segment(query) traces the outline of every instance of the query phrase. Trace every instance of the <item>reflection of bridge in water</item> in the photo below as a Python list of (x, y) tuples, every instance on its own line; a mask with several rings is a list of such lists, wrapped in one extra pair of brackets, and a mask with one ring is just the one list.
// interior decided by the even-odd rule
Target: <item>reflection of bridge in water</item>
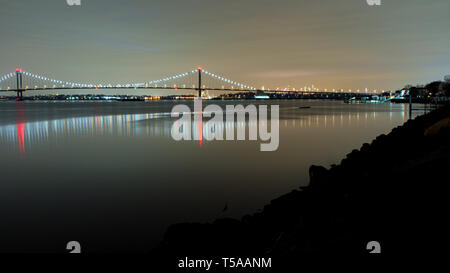
[[(169, 113), (150, 113), (146, 114), (134, 114), (80, 117), (75, 117), (63, 119), (47, 121), (22, 122), (20, 123), (0, 126), (0, 142), (11, 144), (15, 144), (22, 149), (27, 145), (37, 144), (55, 138), (62, 137), (95, 136), (113, 136), (122, 137), (145, 136), (154, 136), (171, 137), (171, 130), (174, 122), (180, 122), (171, 118)], [(194, 121), (190, 122), (183, 122), (180, 127), (184, 128), (191, 127), (193, 138), (198, 140), (204, 138), (209, 139), (208, 132), (218, 132), (232, 126), (230, 122), (225, 122), (220, 126), (213, 129), (209, 129), (209, 124), (201, 122)], [(249, 122), (234, 122), (234, 128), (238, 129), (247, 128), (249, 125), (256, 126), (258, 121), (251, 121)], [(200, 125), (204, 130), (198, 130)]]
[(162, 136), (170, 135), (170, 127), (171, 121), (167, 119), (153, 124), (158, 126), (146, 126), (143, 129), (138, 122), (148, 120), (170, 116), (170, 113), (166, 114), (151, 114), (138, 114), (116, 115), (81, 117), (75, 117), (56, 120), (27, 122), (0, 126), (0, 142), (17, 143), (20, 147), (23, 142), (30, 144), (46, 141), (54, 137), (89, 136), (139, 136), (143, 135)]
[[(54, 120), (22, 122), (0, 126), (0, 142), (19, 150), (24, 153), (26, 148), (37, 144), (49, 142), (54, 139), (87, 136), (96, 136), (103, 137), (107, 136), (126, 137), (162, 137), (171, 138), (171, 129), (176, 119), (170, 117), (170, 113), (148, 113), (143, 114), (108, 115), (102, 116), (76, 117)], [(288, 112), (282, 111), (280, 117), (280, 127), (305, 129), (310, 128), (337, 128), (376, 119), (381, 112), (353, 112), (328, 115), (324, 114), (307, 115), (303, 116), (294, 115), (290, 117)], [(187, 122), (179, 127), (186, 128), (191, 127), (192, 136), (193, 140), (211, 139), (210, 132), (219, 133), (224, 132), (227, 128), (234, 127), (235, 131), (245, 129), (248, 136), (248, 128), (252, 126), (258, 126), (258, 120), (248, 120), (244, 122), (232, 121), (225, 121), (214, 128), (209, 128), (209, 122), (196, 122), (193, 118), (191, 123)], [(404, 121), (406, 116), (405, 111), (385, 113), (388, 119), (396, 118)]]

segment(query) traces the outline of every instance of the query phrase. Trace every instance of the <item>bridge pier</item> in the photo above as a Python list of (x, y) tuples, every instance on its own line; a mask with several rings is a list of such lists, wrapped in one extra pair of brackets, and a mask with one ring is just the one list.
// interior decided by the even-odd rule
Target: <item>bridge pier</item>
[(23, 70), (21, 69), (16, 69), (16, 84), (17, 95), (16, 100), (22, 100), (23, 98)]
[(202, 80), (202, 67), (198, 67), (198, 93), (198, 97), (201, 98), (202, 96), (202, 86), (201, 88)]

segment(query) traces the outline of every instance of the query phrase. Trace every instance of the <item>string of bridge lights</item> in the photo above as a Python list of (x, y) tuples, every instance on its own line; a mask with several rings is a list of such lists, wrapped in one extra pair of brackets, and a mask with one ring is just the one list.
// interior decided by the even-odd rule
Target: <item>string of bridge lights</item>
[(22, 71), (23, 74), (39, 80), (48, 81), (52, 83), (70, 86), (86, 88), (111, 88), (118, 87), (116, 88), (125, 87), (142, 87), (144, 86), (167, 82), (173, 80), (179, 79), (185, 77), (189, 75), (189, 73), (184, 73), (156, 80), (145, 82), (137, 83), (115, 84), (98, 84), (82, 83), (58, 80), (50, 78), (44, 76), (31, 73), (32, 72)]
[(0, 83), (9, 79), (15, 76), (15, 73), (11, 73), (3, 75), (0, 79)]
[[(116, 84), (115, 85), (109, 84), (95, 84), (66, 81), (59, 80), (36, 74), (27, 71), (19, 70), (22, 74), (38, 80), (47, 81), (56, 85), (70, 86), (74, 87), (87, 88), (111, 88), (118, 87), (116, 88), (125, 87), (143, 87), (145, 86), (163, 84), (170, 81), (177, 80), (187, 77), (194, 74), (197, 74), (199, 70), (193, 70), (189, 72), (179, 74), (172, 76), (150, 81), (138, 83)], [(229, 79), (202, 69), (200, 68), (203, 74), (210, 76), (218, 80), (239, 88), (251, 90), (256, 90), (256, 88), (251, 86), (236, 82)], [(9, 73), (0, 78), (0, 83), (9, 79), (15, 77), (16, 73)]]
[[(237, 86), (241, 88), (247, 89), (256, 90), (256, 88), (240, 83), (236, 82), (220, 76), (213, 73), (207, 72), (209, 71), (204, 70), (203, 73), (210, 76), (222, 81), (230, 84), (233, 85)], [(195, 70), (192, 72), (196, 72)]]
[(158, 80), (146, 82), (147, 83), (140, 83), (139, 86), (143, 86), (147, 84), (148, 85), (153, 85), (166, 82), (173, 80), (175, 80), (183, 78), (188, 76), (192, 74), (195, 71), (190, 71), (192, 72), (188, 72), (184, 73), (169, 77)]
[[(158, 84), (163, 84), (168, 82), (181, 79), (197, 73), (200, 71), (204, 74), (209, 76), (217, 80), (232, 85), (234, 89), (235, 87), (247, 90), (257, 90), (257, 88), (237, 82), (205, 70), (200, 67), (198, 69), (168, 77), (150, 81), (138, 83), (116, 84), (115, 85), (109, 84), (92, 84), (58, 80), (32, 73), (27, 71), (19, 70), (15, 73), (14, 72), (6, 74), (0, 77), (0, 83), (1, 83), (15, 77), (17, 72), (20, 72), (24, 75), (38, 80), (47, 81), (54, 84), (53, 88), (58, 88), (54, 85), (58, 85), (73, 87), (86, 88), (124, 88), (122, 87), (131, 88), (153, 86), (155, 87), (162, 86)], [(283, 89), (277, 88), (276, 91), (319, 91), (319, 88), (310, 87), (306, 87), (298, 89)], [(345, 89), (332, 89), (333, 92), (339, 91), (343, 92)], [(371, 92), (367, 88), (364, 92)], [(374, 93), (382, 90), (373, 90)], [(329, 91), (324, 88), (325, 93)], [(354, 90), (359, 93), (361, 90)], [(350, 88), (348, 92), (353, 92)], [(265, 89), (263, 86), (262, 88), (263, 92)]]

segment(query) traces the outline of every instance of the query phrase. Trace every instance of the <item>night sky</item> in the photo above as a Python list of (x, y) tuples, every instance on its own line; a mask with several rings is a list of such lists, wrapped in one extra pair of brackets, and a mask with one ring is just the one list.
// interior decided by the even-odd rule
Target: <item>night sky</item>
[(450, 73), (450, 0), (383, 0), (380, 7), (371, 7), (363, 0), (147, 0), (83, 0), (80, 7), (69, 7), (65, 0), (0, 0), (0, 74), (11, 72), (19, 66), (28, 71), (63, 80), (87, 82), (123, 82), (146, 81), (192, 70), (200, 64), (210, 71), (256, 87), (300, 87), (313, 84), (321, 88), (370, 89), (398, 89), (407, 84), (427, 83), (434, 80), (442, 80), (443, 76)]

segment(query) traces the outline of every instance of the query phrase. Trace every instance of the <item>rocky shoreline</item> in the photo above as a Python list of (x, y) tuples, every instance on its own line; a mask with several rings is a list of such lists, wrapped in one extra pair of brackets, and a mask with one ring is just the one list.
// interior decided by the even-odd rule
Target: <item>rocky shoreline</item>
[(446, 208), (446, 202), (444, 187), (448, 180), (448, 171), (450, 167), (450, 105), (446, 105), (395, 128), (387, 135), (380, 135), (370, 144), (366, 143), (358, 150), (354, 150), (338, 165), (334, 165), (329, 169), (319, 166), (310, 166), (310, 185), (300, 188), (271, 201), (261, 212), (245, 216), (241, 220), (231, 219), (219, 219), (211, 223), (182, 223), (169, 227), (162, 242), (155, 251), (165, 256), (200, 255), (214, 256), (225, 255), (278, 256), (292, 258), (305, 254), (368, 254), (367, 243), (371, 241), (379, 241), (383, 253), (418, 253), (436, 250), (442, 240)]

